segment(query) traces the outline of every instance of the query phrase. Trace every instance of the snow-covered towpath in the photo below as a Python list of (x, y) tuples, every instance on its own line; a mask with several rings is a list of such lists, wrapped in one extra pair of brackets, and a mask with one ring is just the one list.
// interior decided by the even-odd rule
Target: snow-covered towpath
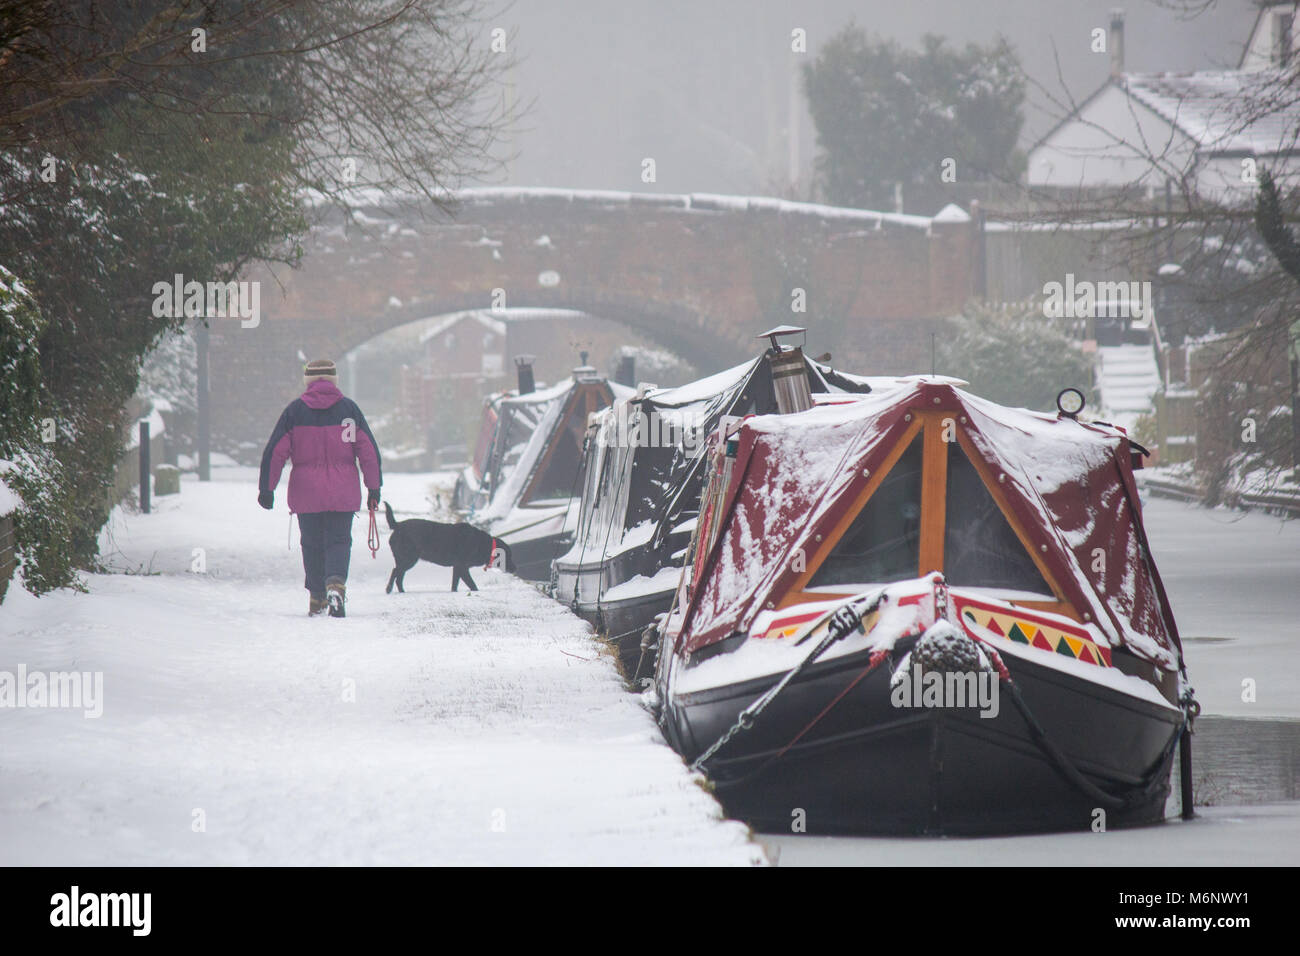
[[(187, 479), (180, 496), (156, 499), (154, 515), (115, 514), (102, 548), (111, 565), (156, 573), (91, 575), (88, 594), (61, 592), (38, 599), (17, 591), (0, 608), (0, 672), (103, 672), (103, 714), (94, 719), (75, 709), (0, 708), (0, 864), (747, 864), (764, 859), (742, 825), (724, 820), (617, 678), (613, 664), (580, 621), (521, 581), (496, 572), (476, 572), (479, 594), (450, 593), (450, 570), (422, 564), (408, 574), (406, 595), (382, 593), (392, 562), (385, 542), (376, 561), (366, 549), (364, 516), (355, 521), (348, 619), (307, 618), (296, 526), (292, 552), (287, 547), (283, 486), (272, 514), (256, 507), (255, 471), (222, 467), (208, 485)], [(428, 477), (395, 475), (384, 488), (398, 513), (427, 514)]]

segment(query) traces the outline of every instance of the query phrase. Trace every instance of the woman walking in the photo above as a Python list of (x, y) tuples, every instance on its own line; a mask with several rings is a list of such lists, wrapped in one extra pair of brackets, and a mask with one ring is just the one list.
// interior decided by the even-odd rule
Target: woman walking
[(289, 511), (298, 515), (306, 588), (309, 592), (309, 616), (327, 611), (331, 617), (345, 617), (346, 585), (350, 557), (352, 520), (361, 503), (357, 466), (368, 490), (368, 509), (373, 510), (380, 504), (381, 465), (378, 447), (358, 405), (338, 390), (336, 365), (328, 360), (313, 360), (304, 367), (304, 393), (285, 408), (265, 448), (261, 462), (258, 503), (268, 511), (273, 507), (274, 494), (286, 461), (292, 462), (288, 490)]

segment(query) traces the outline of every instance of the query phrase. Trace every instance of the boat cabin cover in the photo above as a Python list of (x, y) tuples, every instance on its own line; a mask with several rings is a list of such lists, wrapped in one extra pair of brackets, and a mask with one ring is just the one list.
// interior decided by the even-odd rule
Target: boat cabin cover
[(1001, 407), (944, 382), (915, 377), (891, 389), (798, 413), (749, 417), (732, 433), (730, 478), (715, 501), (705, 501), (693, 564), (681, 586), (678, 653), (690, 654), (736, 634), (747, 634), (761, 611), (860, 593), (872, 586), (942, 572), (951, 587), (988, 590), (990, 596), (1071, 618), (1096, 634), (1102, 646), (1123, 647), (1166, 672), (1181, 665), (1181, 648), (1173, 615), (1149, 551), (1132, 467), (1140, 452), (1121, 430), (1108, 425)]
[(589, 416), (620, 398), (631, 397), (632, 390), (593, 375), (565, 379), (550, 388), (503, 399), (496, 406), (497, 421), (486, 470), (487, 503), (477, 508), (480, 520), (490, 522), (507, 516), (514, 508), (540, 504), (564, 503), (580, 490), (577, 482), (583, 462), (584, 440)]

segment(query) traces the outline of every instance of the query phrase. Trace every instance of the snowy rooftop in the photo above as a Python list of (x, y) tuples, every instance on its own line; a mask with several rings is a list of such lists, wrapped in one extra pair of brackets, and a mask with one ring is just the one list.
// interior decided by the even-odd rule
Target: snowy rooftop
[(1265, 154), (1289, 151), (1295, 148), (1300, 122), (1300, 100), (1288, 86), (1289, 75), (1275, 70), (1252, 71), (1225, 70), (1184, 73), (1125, 73), (1120, 83), (1132, 97), (1155, 112), (1191, 138), (1205, 151)]

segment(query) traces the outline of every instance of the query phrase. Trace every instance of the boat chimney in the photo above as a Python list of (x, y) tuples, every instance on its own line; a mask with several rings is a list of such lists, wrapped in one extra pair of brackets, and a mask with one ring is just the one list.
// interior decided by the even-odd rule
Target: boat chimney
[(529, 394), (535, 391), (535, 380), (533, 367), (534, 355), (520, 355), (514, 359), (517, 370), (518, 390), (519, 395)]
[(1109, 45), (1110, 59), (1110, 76), (1115, 79), (1119, 79), (1125, 70), (1124, 31), (1125, 11), (1121, 8), (1113, 8), (1110, 12)]
[(616, 383), (629, 387), (635, 387), (636, 383), (635, 374), (635, 357), (632, 355), (621, 355), (615, 375), (615, 379)]
[(599, 374), (595, 368), (588, 364), (588, 359), (589, 353), (586, 351), (580, 351), (579, 355), (580, 359), (580, 364), (572, 370), (572, 376), (576, 382), (586, 382), (599, 380)]
[(770, 368), (778, 414), (788, 414), (805, 410), (812, 407), (813, 403), (808, 381), (802, 345), (782, 345), (781, 338), (806, 333), (805, 328), (782, 325), (760, 334), (757, 338), (768, 338), (772, 345), (764, 354)]

